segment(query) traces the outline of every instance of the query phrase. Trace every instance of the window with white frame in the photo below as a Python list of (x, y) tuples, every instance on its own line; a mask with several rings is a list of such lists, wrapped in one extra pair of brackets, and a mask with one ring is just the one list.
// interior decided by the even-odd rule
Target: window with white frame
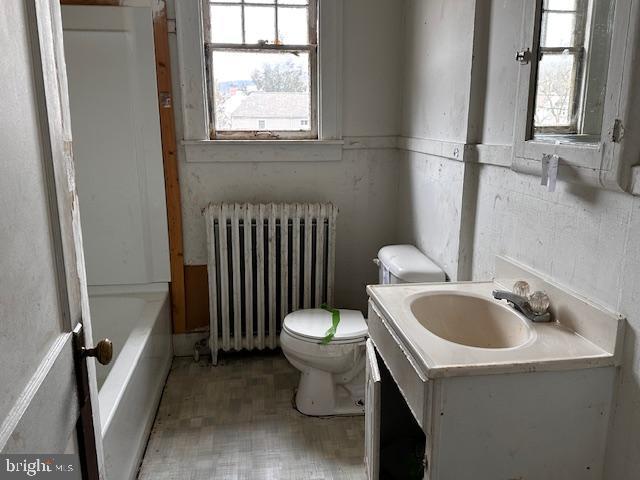
[(577, 135), (600, 133), (604, 88), (608, 62), (610, 2), (593, 0), (542, 0), (536, 89), (534, 119), (534, 134), (572, 134)]
[(318, 139), (318, 83), (317, 0), (205, 0), (205, 56), (211, 139)]

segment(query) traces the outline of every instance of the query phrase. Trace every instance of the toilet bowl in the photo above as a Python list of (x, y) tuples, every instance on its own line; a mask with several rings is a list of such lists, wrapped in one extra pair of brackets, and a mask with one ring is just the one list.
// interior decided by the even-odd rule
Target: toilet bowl
[(285, 317), (279, 343), (286, 358), (301, 374), (295, 401), (297, 409), (302, 413), (313, 416), (362, 414), (364, 410), (364, 394), (365, 344), (367, 325), (361, 312), (353, 310), (340, 309), (340, 322), (333, 338), (328, 344), (321, 344), (322, 340), (332, 323), (332, 314), (322, 309), (307, 309), (293, 312)]
[[(296, 407), (301, 413), (314, 416), (364, 414), (365, 365), (365, 342), (367, 335), (367, 325), (361, 311), (340, 309), (340, 320), (334, 338), (327, 344), (321, 343), (332, 323), (332, 314), (322, 309), (305, 309), (290, 313), (284, 319), (280, 336), (280, 344), (284, 354), (290, 363), (301, 372), (298, 388), (295, 399)], [(392, 245), (381, 248), (375, 261), (379, 265), (380, 284), (432, 282), (444, 282), (446, 278), (443, 271), (413, 245)]]

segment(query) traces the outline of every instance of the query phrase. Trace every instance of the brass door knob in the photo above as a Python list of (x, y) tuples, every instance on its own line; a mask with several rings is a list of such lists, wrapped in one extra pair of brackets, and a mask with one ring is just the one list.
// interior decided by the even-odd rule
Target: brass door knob
[(84, 349), (84, 357), (95, 357), (98, 362), (103, 365), (107, 365), (111, 362), (113, 354), (113, 345), (112, 341), (106, 338), (99, 341), (94, 348)]

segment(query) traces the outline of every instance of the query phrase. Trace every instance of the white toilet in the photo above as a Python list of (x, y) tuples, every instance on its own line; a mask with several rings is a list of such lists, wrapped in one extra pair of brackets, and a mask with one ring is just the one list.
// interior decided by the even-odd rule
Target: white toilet
[[(363, 414), (364, 408), (365, 342), (367, 335), (367, 323), (360, 311), (340, 309), (340, 322), (332, 341), (326, 345), (320, 343), (332, 323), (332, 314), (322, 309), (305, 309), (290, 313), (285, 317), (280, 338), (280, 345), (288, 361), (302, 373), (295, 400), (297, 409), (302, 413), (314, 416)], [(379, 279), (381, 284), (442, 282), (446, 280), (444, 272), (413, 245), (393, 245), (380, 248), (376, 262), (379, 266)]]

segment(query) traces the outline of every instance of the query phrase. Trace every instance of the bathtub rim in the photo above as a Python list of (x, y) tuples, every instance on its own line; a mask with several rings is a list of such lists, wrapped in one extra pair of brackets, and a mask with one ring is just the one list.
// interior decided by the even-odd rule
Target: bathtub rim
[(169, 286), (165, 283), (160, 283), (143, 285), (89, 286), (89, 297), (122, 297), (139, 298), (145, 301), (141, 316), (131, 330), (98, 394), (98, 400), (101, 424), (101, 435), (105, 436), (117, 411), (127, 386), (133, 375), (156, 323), (162, 311), (169, 304)]

